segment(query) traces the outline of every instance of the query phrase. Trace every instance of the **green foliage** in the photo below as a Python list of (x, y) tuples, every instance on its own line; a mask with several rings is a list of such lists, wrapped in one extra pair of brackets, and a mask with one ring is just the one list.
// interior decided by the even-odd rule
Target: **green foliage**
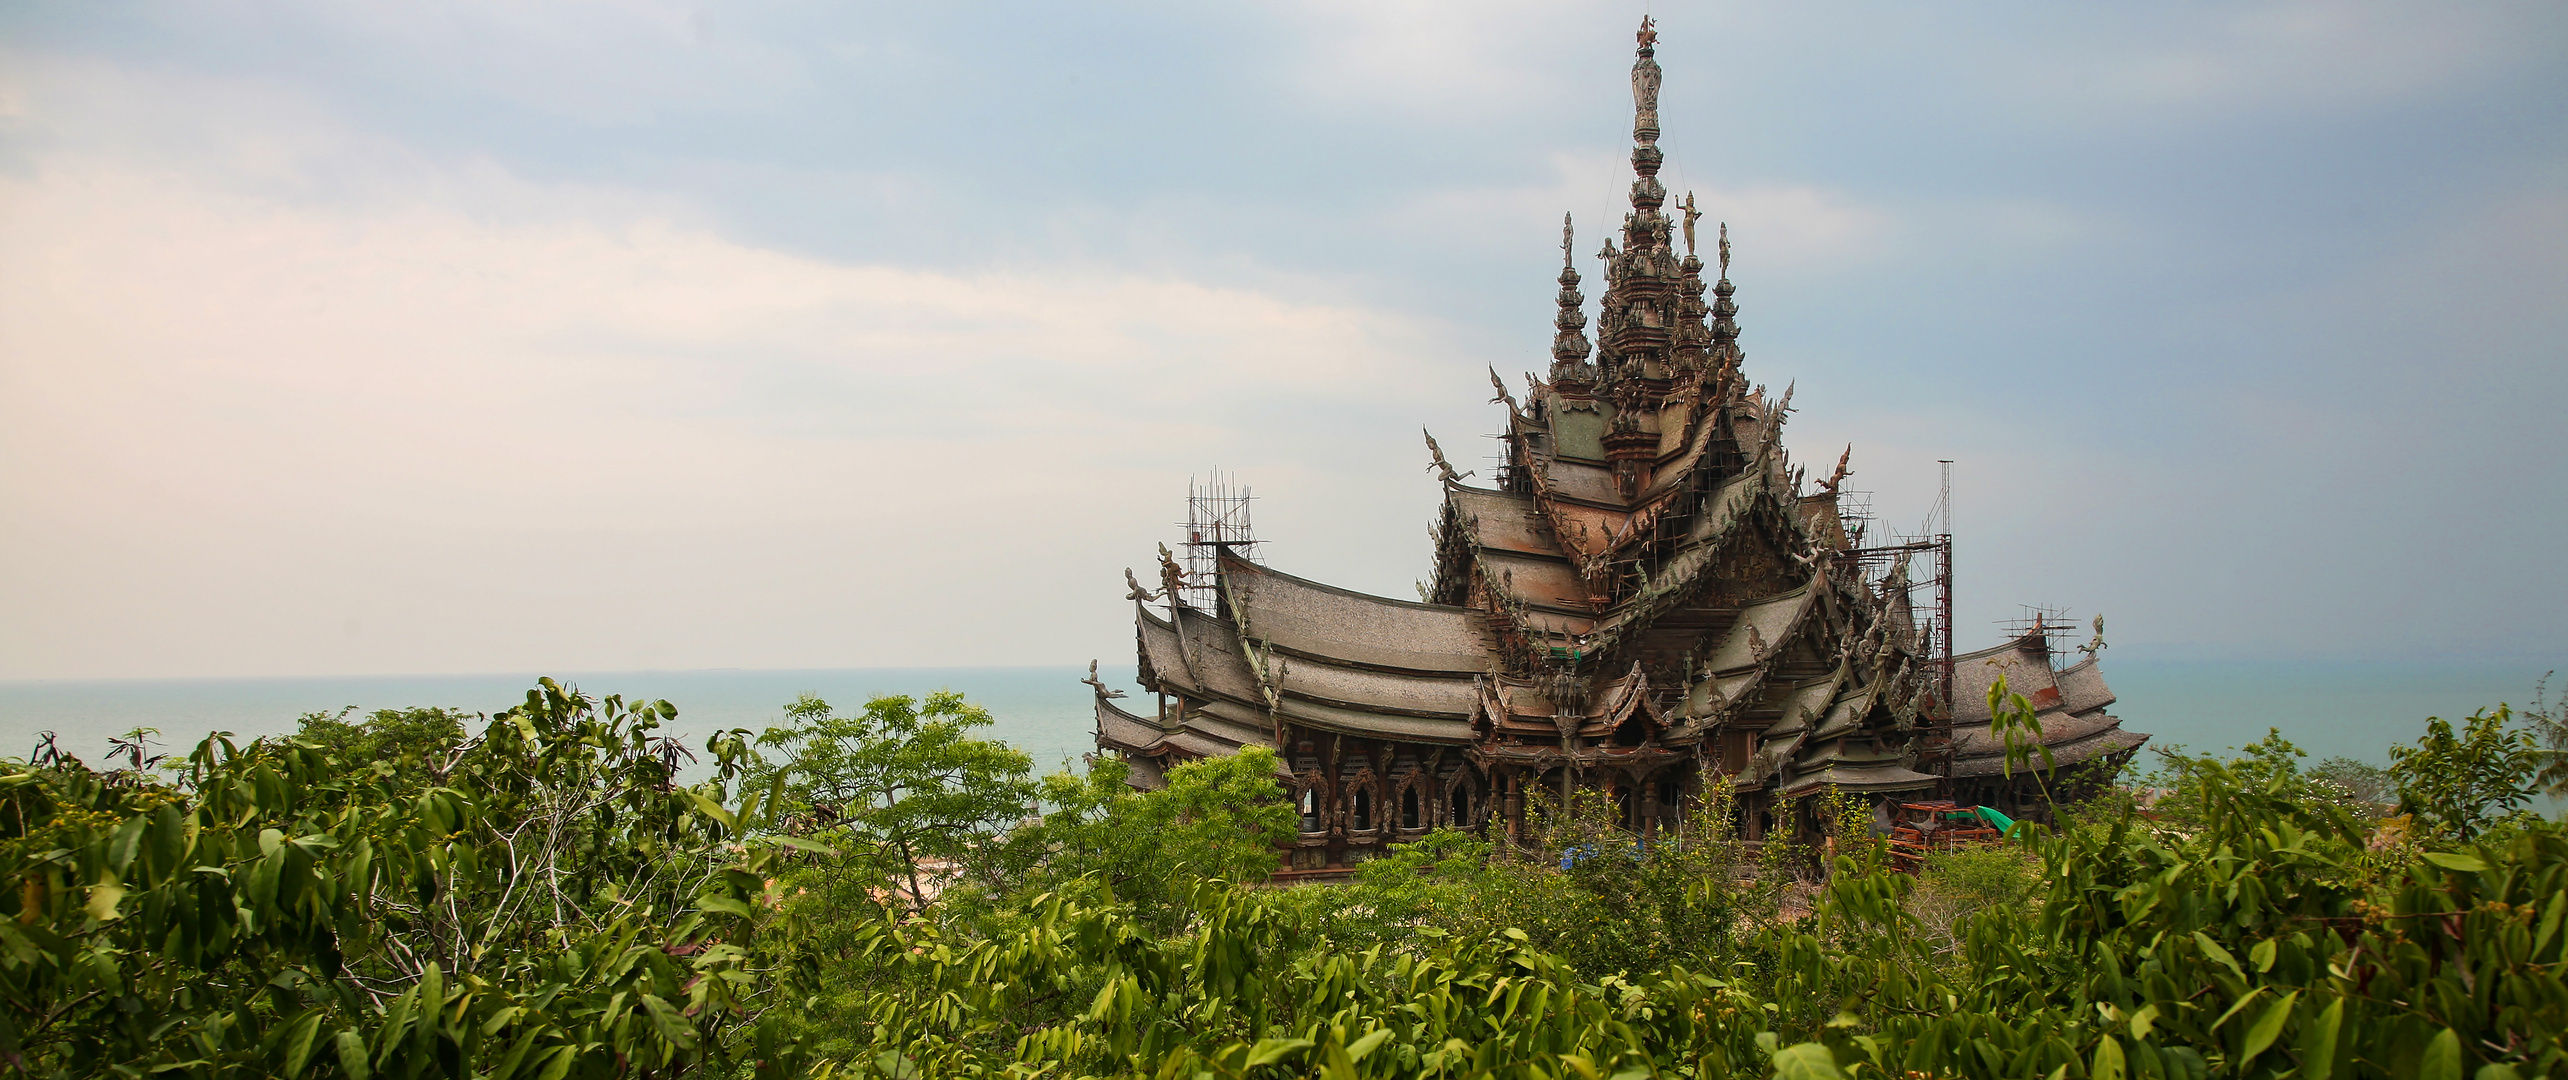
[(757, 742), (784, 755), (784, 763), (752, 766), (753, 781), (778, 785), (780, 815), (794, 830), (840, 849), (829, 891), (838, 897), (885, 882), (896, 883), (907, 907), (922, 911), (944, 876), (962, 872), (999, 877), (1009, 868), (987, 860), (996, 839), (1030, 813), (1036, 796), (1029, 757), (998, 742), (973, 738), (970, 733), (992, 722), (986, 710), (947, 690), (921, 700), (905, 696), (875, 697), (858, 716), (841, 716), (826, 701), (807, 695), (786, 708), (786, 723), (766, 730)]
[(534, 1077), (650, 1075), (786, 1066), (791, 1049), (760, 1038), (760, 1019), (791, 982), (766, 945), (783, 931), (762, 888), (775, 853), (746, 833), (759, 797), (730, 798), (748, 749), (739, 732), (714, 736), (715, 779), (682, 788), (651, 734), (673, 707), (590, 700), (547, 680), (473, 739), (404, 713), (320, 729), (345, 747), (407, 746), (437, 769), (350, 758), (311, 741), (206, 739), (164, 782), (129, 771), (102, 775), (67, 757), (0, 768), (0, 856), (16, 886), (0, 893), (0, 1054), (30, 1076), (153, 1075), (192, 1077)]
[[(2298, 803), (2329, 806), (2358, 821), (2374, 821), (2384, 816), (2387, 801), (2394, 798), (2387, 770), (2345, 758), (2330, 758), (2304, 771), (2299, 764), (2307, 754), (2271, 727), (2264, 738), (2229, 751), (2233, 756), (2193, 754), (2178, 746), (2152, 747), (2157, 767), (2137, 779), (2142, 785), (2156, 788), (2161, 794), (2151, 808), (2151, 817), (2176, 828), (2196, 828), (2223, 811), (2221, 789), (2212, 781), (2256, 786)], [(2109, 826), (2113, 815), (2087, 815)]]
[(1968, 908), (1976, 910), (2015, 906), (2030, 899), (2038, 883), (2038, 864), (2015, 846), (1991, 845), (1956, 848), (1928, 854), (1923, 880), (1953, 895)]
[[(1038, 899), (1019, 933), (975, 940), (933, 923), (872, 924), (861, 962), (899, 971), (901, 989), (874, 997), (851, 1071), (870, 1075), (1245, 1076), (1463, 1076), (2532, 1077), (2568, 1070), (2568, 954), (2568, 839), (2551, 827), (2517, 830), (2506, 845), (2437, 849), (2377, 881), (2349, 881), (2342, 865), (2364, 834), (2341, 810), (2294, 799), (2287, 777), (2206, 761), (2194, 770), (2220, 811), (2184, 829), (2154, 829), (2135, 819), (2057, 834), (2028, 829), (2024, 855), (2036, 864), (2031, 902), (1970, 917), (1952, 954), (1938, 955), (1909, 907), (1913, 880), (1844, 855), (1811, 921), (1754, 924), (1738, 931), (1760, 958), (1597, 975), (1582, 971), (1514, 929), (1491, 934), (1425, 933), (1356, 950), (1327, 938), (1307, 907), (1210, 881), (1188, 895), (1187, 934), (1162, 934), (1120, 905), (1057, 893)], [(1416, 867), (1446, 867), (1465, 853), (1450, 839), (1414, 855)]]
[(1781, 891), (1794, 877), (1788, 868), (1758, 861), (1787, 848), (1744, 845), (1735, 839), (1727, 790), (1715, 789), (1680, 826), (1645, 844), (1616, 825), (1618, 810), (1599, 792), (1581, 792), (1565, 807), (1546, 792), (1534, 792), (1523, 843), (1502, 849), (1467, 833), (1443, 829), (1362, 865), (1350, 882), (1299, 887), (1281, 903), (1303, 912), (1314, 933), (1334, 947), (1409, 946), (1420, 932), (1477, 940), (1515, 930), (1528, 944), (1591, 976), (1653, 969), (1677, 963), (1716, 967), (1738, 958), (1741, 928), (1779, 919)]
[(354, 723), (348, 719), (354, 706), (335, 713), (310, 713), (300, 717), (295, 738), (353, 766), (368, 767), (380, 762), (398, 768), (424, 768), (435, 773), (451, 766), (449, 757), (466, 742), (466, 722), (474, 717), (455, 710), (443, 708), (381, 709)]
[(1249, 745), (1233, 755), (1184, 763), (1167, 770), (1164, 789), (1144, 793), (1129, 787), (1123, 762), (1099, 759), (1084, 778), (1061, 772), (1043, 780), (1043, 801), (1048, 810), (1039, 824), (1015, 840), (1031, 865), (1024, 890), (1075, 889), (1086, 879), (1134, 906), (1153, 925), (1173, 929), (1188, 919), (1185, 899), (1199, 878), (1249, 883), (1265, 881), (1278, 866), (1277, 844), (1295, 836), (1297, 817), (1278, 782), (1279, 760), (1271, 748)]
[(2499, 714), (2432, 731), (2387, 774), (2431, 830), (2407, 837), (2334, 761), (2306, 771), (2278, 734), (2227, 757), (2163, 754), (2158, 803), (2098, 802), (2001, 845), (1935, 854), (1917, 877), (1887, 871), (1862, 800), (1828, 792), (1806, 809), (1824, 830), (1825, 884), (1809, 880), (1810, 849), (1738, 841), (1724, 791), (1644, 845), (1600, 795), (1531, 806), (1524, 844), (1442, 830), (1370, 863), (1342, 885), (1264, 887), (1296, 825), (1269, 750), (1177, 766), (1163, 791), (1133, 791), (1119, 761), (1030, 783), (1022, 755), (971, 736), (988, 716), (954, 695), (879, 699), (851, 718), (806, 699), (761, 740), (780, 760), (760, 762), (745, 731), (706, 740), (708, 780), (679, 783), (694, 753), (658, 733), (673, 707), (587, 699), (548, 682), (475, 734), (439, 710), (308, 717), (298, 738), (238, 745), (218, 736), (157, 773), (142, 731), (107, 773), (62, 757), (0, 766), (0, 849), (18, 884), (0, 892), (0, 1057), (32, 1075), (371, 1077), (954, 1076), (2044, 1077), (2526, 1077), (2568, 1074), (2568, 830), (2509, 810), (2525, 744)]
[(2392, 747), (2389, 775), (2397, 787), (2401, 809), (2437, 831), (2466, 841), (2509, 817), (2535, 797), (2542, 760), (2534, 735), (2513, 726), (2511, 709), (2501, 704), (2492, 715), (2482, 710), (2464, 721), (2464, 730), (2456, 735), (2448, 721), (2429, 717), (2427, 734), (2411, 746)]

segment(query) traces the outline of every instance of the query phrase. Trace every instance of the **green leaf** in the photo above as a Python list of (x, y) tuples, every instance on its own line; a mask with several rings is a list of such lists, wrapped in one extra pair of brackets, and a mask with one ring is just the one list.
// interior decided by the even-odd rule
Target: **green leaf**
[(283, 1042), (282, 1063), (285, 1077), (291, 1078), (299, 1076), (308, 1063), (323, 1019), (323, 1012), (318, 1009), (307, 1009), (304, 1013), (289, 1023)]
[(778, 834), (762, 838), (760, 842), (811, 853), (834, 856), (838, 853), (834, 848), (808, 839), (787, 835)]
[(2491, 869), (2487, 863), (2473, 855), (2462, 853), (2438, 852), (2425, 852), (2422, 857), (2435, 865), (2453, 870), (2476, 873), (2485, 872)]
[(1773, 1061), (1775, 1080), (1845, 1080), (1844, 1074), (1837, 1064), (1830, 1050), (1823, 1043), (1805, 1042), (1781, 1049), (1774, 1054)]
[(1332, 1041), (1322, 1048), (1323, 1075), (1330, 1080), (1357, 1080), (1358, 1075), (1353, 1061), (1348, 1055), (1344, 1046)]
[(2264, 987), (2257, 987), (2244, 994), (2210, 1026), (2211, 1030), (2217, 1030), (2230, 1019), (2238, 1014), (2264, 993)]
[(103, 922), (111, 922), (119, 918), (117, 911), (119, 903), (128, 891), (111, 875), (90, 888), (85, 910), (93, 918)]
[(555, 1049), (544, 1062), (541, 1068), (536, 1074), (536, 1080), (563, 1080), (578, 1059), (577, 1048), (570, 1046), (563, 1046)]
[(342, 1070), (353, 1080), (371, 1080), (372, 1068), (364, 1038), (355, 1029), (343, 1029), (333, 1036), (332, 1047)]
[(2340, 997), (2334, 1000), (2317, 1016), (2303, 1033), (2301, 1044), (2301, 1077), (2305, 1080), (2331, 1080), (2346, 1000)]
[(2207, 934), (2201, 931), (2194, 931), (2192, 936), (2206, 956), (2218, 962), (2243, 979), (2245, 975), (2243, 968), (2232, 954)]
[(1393, 1035), (1392, 1029), (1382, 1028), (1373, 1031), (1359, 1038), (1348, 1046), (1348, 1055), (1350, 1060), (1359, 1062)]
[(2250, 1027), (2241, 1054), (2241, 1062), (2250, 1061), (2273, 1044), (2290, 1018), (2291, 1011), (2300, 991), (2294, 990), (2284, 995), (2270, 1006)]
[(2160, 1049), (2160, 1059), (2165, 1068), (2168, 1080), (2204, 1080), (2209, 1074), (2208, 1064), (2198, 1051), (2186, 1046), (2169, 1046)]
[(1259, 1041), (1250, 1051), (1245, 1065), (1252, 1068), (1274, 1063), (1288, 1056), (1309, 1049), (1314, 1043), (1309, 1039), (1283, 1039), (1270, 1038)]
[(721, 912), (745, 919), (753, 918), (754, 914), (748, 906), (737, 900), (716, 895), (707, 895), (698, 898), (698, 905), (702, 910)]
[(151, 819), (138, 815), (127, 819), (115, 830), (108, 855), (108, 868), (121, 875), (128, 871), (137, 853), (144, 832), (149, 826)]
[(2125, 1054), (2119, 1040), (2109, 1034), (2099, 1040), (2092, 1058), (2090, 1073), (2092, 1080), (2123, 1080), (2126, 1069)]
[(2461, 1051), (2458, 1033), (2447, 1027), (2430, 1041), (2419, 1062), (2418, 1080), (2461, 1080)]
[(688, 789), (683, 792), (699, 811), (723, 824), (729, 830), (737, 832), (739, 828), (738, 818), (718, 801), (692, 789)]
[(692, 1049), (696, 1042), (696, 1032), (680, 1011), (669, 1002), (654, 994), (641, 994), (640, 1002), (660, 1036), (672, 1045), (684, 1049)]

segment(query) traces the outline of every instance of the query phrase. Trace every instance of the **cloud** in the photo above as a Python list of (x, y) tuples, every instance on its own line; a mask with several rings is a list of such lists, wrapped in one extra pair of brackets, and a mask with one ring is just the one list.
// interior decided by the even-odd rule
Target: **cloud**
[[(432, 633), (336, 634), (378, 580), (430, 607), (564, 570), (594, 596), (614, 589), (592, 570), (650, 550), (659, 579), (629, 581), (630, 593), (677, 595), (670, 649), (704, 663), (928, 662), (984, 653), (990, 631), (917, 591), (928, 558), (960, 598), (996, 611), (1027, 591), (1082, 595), (1042, 576), (1068, 568), (1103, 581), (1158, 530), (1130, 528), (1129, 480), (1158, 484), (1216, 454), (1253, 457), (1318, 436), (1349, 384), (1391, 401), (1427, 396), (1433, 335), (1413, 319), (1205, 284), (1070, 267), (963, 273), (840, 264), (756, 248), (665, 221), (487, 220), (429, 201), (396, 209), (288, 204), (77, 157), (0, 182), (0, 462), (7, 517), (8, 675), (284, 669), (318, 649), (343, 671), (513, 666), (524, 661), (433, 632), (471, 622), (460, 607), (428, 620)], [(760, 614), (730, 598), (759, 548), (743, 532), (832, 531), (843, 539), (799, 568), (810, 588), (881, 616), (796, 643), (739, 622)], [(629, 648), (611, 636), (537, 651), (577, 666), (630, 666)], [(40, 628), (101, 617), (129, 628), (111, 654)], [(1020, 654), (1071, 659), (1039, 617), (999, 635)], [(307, 538), (325, 534), (348, 546), (312, 561)], [(190, 552), (220, 551), (228, 570), (206, 574)], [(213, 628), (245, 618), (259, 633), (226, 637)], [(446, 558), (459, 543), (479, 552), (463, 565)]]
[(1462, 5), (1401, 0), (1365, 2), (1328, 2), (1297, 5), (1278, 12), (1291, 45), (1289, 68), (1294, 84), (1313, 101), (1390, 110), (1412, 116), (1449, 118), (1459, 109), (1482, 115), (1515, 111), (1560, 91), (1559, 70), (1543, 46), (1559, 39), (1548, 31), (1568, 26), (1593, 27), (1593, 19), (1576, 17), (1556, 4), (1502, 2)]

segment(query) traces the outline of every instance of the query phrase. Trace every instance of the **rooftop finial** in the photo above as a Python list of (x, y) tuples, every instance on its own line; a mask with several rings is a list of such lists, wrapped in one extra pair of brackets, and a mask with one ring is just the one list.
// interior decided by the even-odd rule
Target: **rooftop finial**
[(1663, 72), (1654, 58), (1654, 46), (1657, 36), (1652, 20), (1645, 16), (1638, 38), (1637, 58), (1630, 75), (1636, 113), (1633, 134), (1636, 146), (1631, 159), (1638, 175), (1632, 187), (1631, 202), (1639, 215), (1637, 223), (1647, 227), (1650, 218), (1665, 199), (1665, 190), (1655, 178), (1665, 157), (1656, 144), (1661, 133), (1658, 116), (1658, 102)]
[(1696, 228), (1701, 212), (1697, 209), (1693, 192), (1689, 192), (1683, 205), (1684, 221), (1683, 229), (1687, 252), (1690, 257), (1696, 251)]
[(1709, 310), (1713, 318), (1711, 334), (1715, 351), (1725, 365), (1736, 362), (1738, 329), (1734, 320), (1739, 308), (1733, 299), (1736, 289), (1727, 276), (1731, 252), (1726, 223), (1720, 225), (1718, 253), (1721, 270), (1719, 279), (1712, 289), (1716, 298)]
[(1582, 309), (1584, 299), (1578, 290), (1580, 276), (1575, 269), (1572, 255), (1574, 234), (1570, 216), (1565, 213), (1563, 229), (1564, 266), (1558, 278), (1559, 287), (1553, 374), (1554, 380), (1583, 378), (1579, 371), (1592, 346), (1583, 331), (1588, 323)]

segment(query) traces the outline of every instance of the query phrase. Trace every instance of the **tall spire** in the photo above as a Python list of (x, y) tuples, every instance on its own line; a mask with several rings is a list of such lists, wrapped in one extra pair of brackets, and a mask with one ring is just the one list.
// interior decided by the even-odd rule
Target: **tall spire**
[(1711, 330), (1717, 362), (1725, 366), (1734, 365), (1740, 352), (1737, 347), (1738, 329), (1734, 321), (1738, 308), (1733, 299), (1736, 289), (1727, 276), (1732, 254), (1725, 221), (1720, 226), (1718, 248), (1720, 276), (1713, 289), (1716, 299), (1710, 308), (1714, 319)]
[(1706, 349), (1712, 340), (1704, 317), (1710, 311), (1704, 300), (1706, 284), (1701, 275), (1705, 263), (1695, 254), (1697, 221), (1702, 215), (1689, 191), (1682, 206), (1686, 252), (1680, 265), (1679, 297), (1677, 303), (1677, 323), (1672, 360), (1676, 366), (1700, 374), (1708, 367)]
[[(1648, 235), (1653, 231), (1658, 208), (1663, 205), (1666, 193), (1656, 176), (1665, 157), (1656, 144), (1659, 137), (1658, 99), (1663, 71), (1654, 59), (1656, 35), (1652, 19), (1645, 15), (1637, 36), (1638, 44), (1631, 80), (1636, 113), (1633, 135), (1636, 146), (1631, 159), (1638, 177), (1631, 188), (1631, 202), (1636, 214), (1636, 235)], [(1628, 236), (1626, 246), (1639, 246)]]
[(1587, 321), (1582, 309), (1584, 298), (1578, 290), (1580, 276), (1574, 268), (1573, 250), (1574, 230), (1570, 215), (1565, 213), (1562, 236), (1564, 264), (1558, 279), (1560, 285), (1552, 378), (1555, 383), (1563, 381), (1583, 382), (1588, 380), (1584, 362), (1590, 351), (1590, 344), (1583, 332)]

